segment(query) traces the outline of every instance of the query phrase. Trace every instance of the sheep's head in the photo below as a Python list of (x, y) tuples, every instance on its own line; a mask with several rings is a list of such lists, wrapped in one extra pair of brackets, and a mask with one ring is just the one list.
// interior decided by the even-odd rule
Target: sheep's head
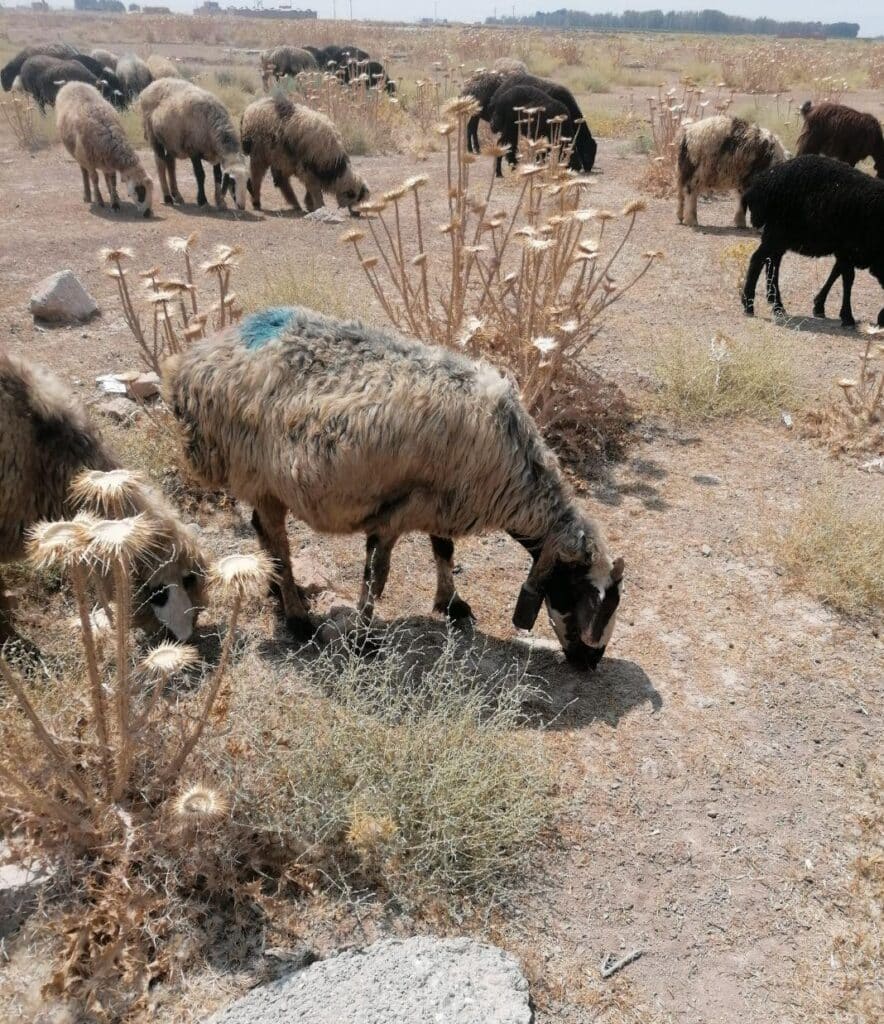
[(145, 174), (127, 179), (127, 188), (130, 199), (134, 202), (139, 212), (145, 217), (151, 217), (153, 209), (153, 194), (154, 184), (152, 179), (149, 175)]
[(545, 602), (551, 623), (568, 660), (579, 668), (595, 668), (601, 660), (614, 629), (624, 570), (624, 559), (610, 560), (593, 522), (576, 515), (567, 525), (552, 532), (538, 549), (532, 550), (534, 564), (520, 592), (513, 618), (514, 626), (524, 629), (532, 629), (541, 607)]
[(370, 192), (362, 177), (350, 168), (338, 182), (336, 188), (336, 197), (339, 207), (347, 207), (352, 216), (359, 216), (359, 212), (353, 208), (364, 202), (369, 198)]
[(204, 605), (205, 565), (192, 530), (178, 521), (158, 531), (156, 548), (146, 557), (139, 560), (134, 567), (133, 620), (148, 633), (166, 633), (183, 642), (189, 639), (194, 630), (199, 612)]
[(248, 172), (245, 164), (240, 157), (222, 164), (222, 184), (218, 201), (219, 206), (223, 206), (223, 197), (231, 191), (236, 207), (240, 210), (244, 210), (248, 191)]

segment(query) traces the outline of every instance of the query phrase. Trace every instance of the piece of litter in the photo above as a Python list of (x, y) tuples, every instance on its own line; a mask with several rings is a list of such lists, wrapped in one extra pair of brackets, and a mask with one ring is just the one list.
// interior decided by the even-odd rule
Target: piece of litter
[(861, 464), (859, 468), (867, 472), (873, 472), (884, 473), (884, 457), (879, 457)]
[(96, 377), (96, 383), (101, 390), (107, 393), (118, 394), (127, 394), (127, 389), (126, 382), (120, 379), (117, 375), (111, 374)]
[(603, 979), (607, 979), (622, 969), (642, 956), (643, 950), (637, 949), (618, 960), (614, 960), (614, 954), (607, 953), (600, 966), (600, 974)]
[(793, 425), (793, 420), (790, 414), (782, 410), (781, 415), (782, 421), (788, 429), (792, 429)]

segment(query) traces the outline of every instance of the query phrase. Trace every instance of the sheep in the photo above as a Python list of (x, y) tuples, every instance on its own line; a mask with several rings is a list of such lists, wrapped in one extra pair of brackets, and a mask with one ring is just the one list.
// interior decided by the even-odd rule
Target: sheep
[(54, 105), (57, 94), (62, 85), (69, 81), (85, 82), (98, 88), (98, 80), (84, 65), (74, 60), (63, 60), (48, 56), (38, 55), (28, 58), (23, 64), (20, 75), (22, 89), (34, 98), (41, 112), (45, 113), (46, 105)]
[[(0, 350), (0, 564), (23, 558), (30, 529), (39, 521), (69, 518), (79, 510), (70, 490), (73, 480), (84, 470), (112, 471), (121, 468), (116, 456), (106, 447), (83, 407), (55, 376), (38, 366)], [(137, 560), (133, 567), (136, 624), (152, 632), (164, 628), (182, 642), (190, 637), (195, 625), (197, 609), (201, 602), (204, 564), (196, 539), (156, 489), (142, 482), (132, 495), (126, 514), (143, 513), (157, 540), (153, 551)], [(0, 583), (0, 643), (15, 635), (8, 606), (3, 603), (3, 587)]]
[(796, 146), (797, 154), (818, 154), (830, 156), (853, 166), (867, 157), (872, 157), (878, 178), (884, 178), (884, 136), (880, 122), (872, 115), (837, 103), (821, 103), (814, 107), (809, 100), (801, 106), (804, 124)]
[(389, 77), (383, 64), (374, 60), (352, 60), (342, 66), (339, 72), (339, 76), (345, 84), (365, 78), (369, 87), (373, 88), (383, 82), (385, 90), (391, 95), (396, 93), (396, 83)]
[(121, 108), (127, 105), (123, 84), (113, 70), (106, 67), (98, 60), (84, 54), (77, 54), (73, 59), (84, 66), (95, 76), (101, 94), (116, 107)]
[[(767, 268), (767, 293), (776, 314), (785, 315), (779, 287), (779, 268), (783, 256), (787, 250), (814, 257), (833, 255), (837, 259), (832, 273), (814, 300), (814, 316), (824, 317), (827, 294), (838, 277), (842, 277), (843, 297), (840, 315), (843, 327), (855, 327), (850, 298), (856, 267), (865, 268), (884, 286), (884, 183), (829, 157), (803, 154), (756, 177), (745, 196), (753, 226), (762, 230), (761, 243), (750, 260), (742, 296), (744, 311), (753, 315), (755, 290), (762, 266)], [(877, 317), (878, 326), (884, 326), (883, 307)]]
[(155, 152), (157, 169), (165, 204), (184, 203), (177, 186), (176, 159), (190, 157), (198, 187), (197, 201), (200, 206), (207, 205), (203, 159), (213, 165), (216, 207), (225, 208), (224, 196), (228, 190), (232, 190), (234, 201), (240, 210), (244, 209), (248, 176), (237, 133), (228, 111), (219, 99), (207, 91), (180, 79), (161, 79), (146, 88), (140, 98), (145, 137)]
[(24, 63), (31, 57), (40, 55), (54, 57), (60, 59), (71, 59), (79, 52), (75, 47), (64, 43), (51, 43), (51, 44), (27, 46), (17, 53), (0, 71), (0, 84), (3, 90), (7, 92), (11, 90), (15, 81), (19, 76)]
[(520, 401), (514, 384), (491, 366), (435, 346), (299, 308), (281, 308), (253, 314), (237, 326), (169, 358), (163, 367), (164, 395), (178, 423), (184, 456), (204, 484), (225, 488), (254, 507), (253, 527), (278, 568), (279, 594), (288, 625), (295, 636), (308, 637), (313, 629), (303, 593), (293, 579), (285, 520), (289, 511), (317, 532), (366, 535), (366, 562), (358, 608), (367, 620), (384, 590), (393, 546), (403, 533), (418, 531), (429, 536), (438, 574), (434, 610), (454, 619), (472, 619), (471, 607), (456, 592), (453, 576), (454, 537), (504, 529), (531, 554), (533, 564), (516, 604), (512, 622), (519, 628), (532, 629), (543, 602), (568, 659), (585, 666), (597, 666), (613, 629), (624, 560), (612, 561), (598, 525), (579, 510), (555, 458)]
[(81, 168), (84, 188), (84, 202), (91, 203), (90, 177), (97, 204), (101, 207), (105, 205), (98, 185), (98, 171), (102, 170), (110, 194), (112, 209), (119, 210), (120, 204), (116, 186), (116, 176), (118, 172), (139, 210), (146, 218), (152, 214), (153, 183), (128, 139), (119, 116), (110, 104), (91, 85), (72, 81), (59, 90), (56, 102), (58, 133), (65, 147)]
[(178, 70), (170, 59), (162, 55), (156, 54), (151, 54), (146, 58), (145, 63), (151, 75), (152, 82), (163, 78), (178, 78), (180, 75)]
[(120, 56), (117, 62), (116, 73), (122, 83), (124, 92), (127, 102), (131, 102), (137, 97), (152, 83), (153, 79), (151, 72), (146, 63), (134, 54), (129, 53)]
[(523, 65), (521, 69), (479, 69), (468, 78), (463, 86), (462, 95), (472, 97), (479, 105), (480, 110), (469, 118), (467, 129), (467, 145), (470, 152), (479, 153), (480, 149), (478, 134), (478, 127), (481, 120), (490, 121), (489, 105), (492, 98), (502, 84), (527, 72)]
[(254, 209), (261, 210), (261, 186), (268, 168), (272, 171), (273, 182), (293, 209), (301, 211), (300, 204), (291, 187), (290, 177), (294, 175), (302, 181), (306, 188), (305, 205), (310, 212), (324, 205), (323, 191), (333, 192), (339, 205), (348, 207), (353, 214), (355, 205), (368, 199), (369, 191), (362, 177), (352, 168), (339, 131), (327, 116), (310, 108), (293, 103), (284, 96), (260, 98), (245, 109), (241, 123), (242, 148), (250, 160), (249, 188)]
[[(777, 136), (765, 129), (737, 117), (718, 115), (684, 126), (678, 141), (678, 159), (677, 176), (678, 198), (677, 216), (679, 223), (697, 227), (697, 198), (700, 191), (711, 189), (724, 190), (737, 189), (740, 197), (733, 225), (742, 228), (746, 226), (746, 212), (745, 193), (755, 177), (763, 171), (786, 160), (787, 154)], [(685, 195), (687, 195), (687, 213), (685, 217)]]
[[(519, 135), (529, 131), (537, 137), (546, 136), (552, 143), (556, 137), (553, 127), (556, 118), (560, 118), (560, 136), (573, 137), (574, 126), (565, 107), (542, 91), (533, 87), (519, 84), (496, 93), (489, 110), (492, 131), (500, 137), (500, 142), (507, 150), (507, 159), (512, 166), (516, 166)], [(502, 176), (502, 157), (497, 155), (495, 172), (498, 177)], [(525, 115), (527, 110), (537, 110), (537, 116)]]
[(318, 69), (319, 65), (314, 55), (306, 50), (286, 45), (282, 45), (262, 52), (260, 57), (262, 85), (266, 92), (269, 87), (272, 79), (278, 80), (283, 77), (289, 75), (293, 76), (306, 71), (314, 71)]
[(91, 51), (90, 56), (101, 63), (101, 65), (115, 72), (119, 57), (106, 49), (96, 48)]

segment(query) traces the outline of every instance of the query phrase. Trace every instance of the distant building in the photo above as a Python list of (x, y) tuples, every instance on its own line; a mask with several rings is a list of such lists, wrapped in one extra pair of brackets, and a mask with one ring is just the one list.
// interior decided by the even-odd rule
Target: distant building
[(129, 13), (141, 13), (141, 8), (139, 4), (135, 3), (130, 3), (128, 7)]
[(30, 10), (37, 12), (49, 12), (49, 6), (46, 0), (34, 0), (30, 5)]
[[(167, 6), (146, 5), (141, 6), (141, 13), (148, 15), (171, 15), (172, 11)], [(131, 10), (134, 5), (130, 5), (130, 12)]]
[(126, 9), (122, 0), (74, 0), (74, 4), (75, 10), (80, 11), (111, 13), (125, 13)]
[(306, 20), (315, 19), (319, 16), (316, 11), (308, 9), (296, 9), (285, 3), (281, 4), (277, 7), (263, 7), (259, 1), (256, 7), (227, 7), (222, 9), (220, 3), (215, 0), (206, 0), (201, 7), (194, 9), (194, 15), (229, 15), (256, 18), (292, 20)]

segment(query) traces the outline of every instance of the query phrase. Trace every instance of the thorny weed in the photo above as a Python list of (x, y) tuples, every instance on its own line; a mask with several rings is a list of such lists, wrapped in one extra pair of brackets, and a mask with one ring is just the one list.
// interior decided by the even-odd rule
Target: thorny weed
[(34, 151), (39, 146), (41, 138), (37, 130), (35, 118), (35, 106), (30, 95), (13, 93), (9, 98), (4, 98), (0, 103), (0, 109), (6, 122), (13, 134), (19, 147), (30, 152)]
[[(348, 230), (342, 241), (351, 244), (374, 293), (392, 324), (409, 335), (475, 355), (484, 355), (506, 368), (517, 380), (523, 400), (541, 427), (555, 434), (578, 422), (592, 396), (578, 365), (599, 330), (607, 310), (641, 279), (661, 253), (648, 251), (622, 284), (614, 278), (614, 268), (629, 244), (642, 203), (632, 202), (622, 210), (623, 230), (613, 237), (614, 212), (580, 206), (589, 180), (566, 171), (567, 154), (545, 140), (527, 139), (527, 147), (536, 160), (546, 155), (546, 163), (522, 163), (515, 204), (510, 212), (494, 203), (495, 176), (491, 165), (487, 188), (471, 187), (471, 167), (479, 158), (466, 151), (466, 124), (476, 108), (473, 100), (459, 99), (446, 106), (444, 121), (436, 128), (445, 145), (447, 221), (436, 227), (429, 224), (421, 194), (429, 179), (419, 175), (361, 207), (367, 227)], [(439, 232), (448, 243), (440, 248), (432, 243)], [(492, 147), (491, 156), (502, 153), (501, 147)]]

